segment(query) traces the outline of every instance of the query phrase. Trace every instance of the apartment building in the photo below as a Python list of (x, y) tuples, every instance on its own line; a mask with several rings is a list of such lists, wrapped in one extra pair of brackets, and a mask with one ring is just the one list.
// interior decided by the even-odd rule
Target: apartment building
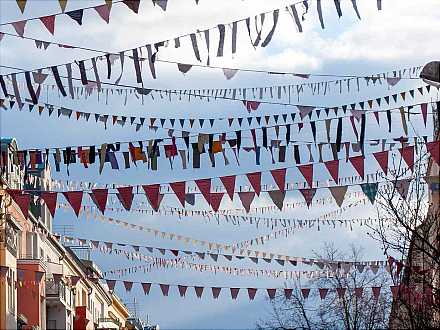
[(50, 167), (42, 162), (35, 164), (28, 169), (27, 176), (38, 180), (25, 180), (24, 170), (18, 165), (23, 163), (19, 158), (17, 142), (13, 139), (1, 139), (0, 185), (0, 329), (65, 329), (69, 330), (84, 329), (125, 329), (128, 311), (115, 294), (109, 291), (107, 285), (100, 281), (102, 275), (97, 265), (89, 260), (80, 259), (71, 248), (62, 245), (52, 231), (52, 218), (46, 206), (36, 198), (30, 198), (28, 210), (23, 209), (11, 195), (15, 189), (51, 190)]

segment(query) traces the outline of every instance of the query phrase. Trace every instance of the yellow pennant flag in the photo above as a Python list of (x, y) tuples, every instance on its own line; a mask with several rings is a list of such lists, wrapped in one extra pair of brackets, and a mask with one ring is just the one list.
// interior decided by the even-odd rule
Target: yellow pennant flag
[(64, 13), (65, 10), (67, 5), (67, 0), (58, 0), (59, 2), (60, 8), (61, 6), (61, 11)]
[(26, 5), (27, 0), (16, 0), (18, 6), (21, 12), (24, 13), (24, 12)]

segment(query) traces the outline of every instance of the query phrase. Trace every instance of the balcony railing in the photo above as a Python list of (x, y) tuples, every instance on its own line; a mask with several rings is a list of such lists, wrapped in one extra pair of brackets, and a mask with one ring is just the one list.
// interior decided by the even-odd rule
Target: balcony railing
[(98, 320), (99, 324), (102, 323), (112, 323), (118, 326), (119, 327), (121, 327), (121, 322), (118, 320), (112, 319), (114, 318), (99, 318)]

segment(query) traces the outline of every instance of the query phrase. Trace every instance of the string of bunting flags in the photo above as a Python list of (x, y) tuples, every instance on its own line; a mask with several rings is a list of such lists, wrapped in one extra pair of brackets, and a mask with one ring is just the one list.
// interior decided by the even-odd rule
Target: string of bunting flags
[[(318, 188), (328, 188), (339, 205), (342, 204), (348, 186), (313, 187), (313, 181), (314, 164), (295, 166), (305, 179), (309, 188), (298, 189), (305, 199), (309, 206)], [(55, 212), (58, 192), (52, 191), (42, 191), (8, 190), (8, 192), (20, 207), (27, 217), (31, 195), (38, 195), (45, 203), (53, 216)], [(261, 192), (261, 182), (262, 172), (253, 172), (244, 174), (254, 191), (242, 191), (237, 192), (244, 207), (248, 212), (255, 195), (259, 196)], [(268, 190), (269, 195), (276, 205), (281, 209), (285, 197), (287, 168), (273, 169), (270, 172), (279, 190)], [(225, 192), (211, 192), (212, 178), (194, 180), (199, 191), (214, 211), (218, 210)], [(161, 189), (161, 184), (150, 184), (141, 186), (145, 193), (149, 202), (154, 210), (158, 210), (163, 196)], [(116, 187), (116, 194), (124, 208), (130, 209), (135, 187), (139, 194), (139, 186)], [(90, 197), (103, 214), (105, 211), (109, 192), (108, 188), (97, 188), (90, 191)], [(67, 191), (61, 192), (72, 207), (77, 216), (81, 207), (84, 191)], [(182, 205), (185, 208), (186, 181), (167, 183)], [(409, 170), (413, 171), (414, 163), (415, 146), (408, 146), (398, 149)], [(233, 200), (235, 189), (236, 174), (219, 178), (231, 200)], [(365, 179), (364, 166), (365, 156), (349, 157), (349, 161), (362, 179)], [(370, 183), (360, 183), (362, 189), (373, 204), (378, 187), (378, 182)], [(323, 162), (335, 183), (339, 181), (339, 161), (332, 161)], [(374, 157), (386, 175), (388, 170), (388, 157), (389, 151), (373, 153)], [(439, 141), (427, 142), (427, 150), (436, 162), (439, 162)], [(403, 196), (406, 196), (406, 192), (410, 179), (402, 179), (396, 186)]]

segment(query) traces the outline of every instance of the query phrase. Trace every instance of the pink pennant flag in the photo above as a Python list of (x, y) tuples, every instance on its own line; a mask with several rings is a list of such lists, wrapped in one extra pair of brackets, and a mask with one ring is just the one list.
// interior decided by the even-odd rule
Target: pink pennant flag
[(312, 185), (313, 187), (313, 164), (306, 164), (308, 165), (303, 165), (297, 166), (298, 169), (301, 173), (305, 179), (311, 189)]
[(213, 287), (211, 288), (212, 292), (212, 295), (214, 299), (217, 299), (218, 298), (221, 291), (221, 287)]
[(180, 296), (181, 297), (185, 297), (186, 292), (187, 290), (187, 286), (179, 285), (178, 284), (178, 289)]
[(104, 4), (99, 6), (94, 7), (94, 8), (101, 18), (108, 24), (110, 15), (111, 6), (107, 5), (108, 4)]
[(169, 285), (167, 284), (159, 284), (160, 288), (162, 292), (163, 296), (168, 296), (169, 290)]
[(83, 195), (83, 192), (81, 191), (69, 191), (67, 192), (63, 192), (63, 194), (66, 199), (69, 203), (74, 211), (77, 217), (79, 216), (79, 212), (80, 212)]
[(339, 298), (341, 299), (345, 296), (346, 288), (339, 287), (337, 288), (336, 289), (337, 293)]
[(201, 298), (204, 290), (204, 287), (196, 286), (194, 287), (197, 298)]
[(363, 180), (364, 178), (364, 156), (360, 155), (361, 156), (350, 157), (349, 159), (351, 163), (357, 172), (361, 177)]
[(157, 212), (159, 208), (159, 206), (160, 184), (154, 184), (152, 185), (144, 185), (142, 186), (151, 205), (153, 209)]
[(220, 177), (220, 179), (225, 188), (227, 193), (231, 200), (232, 202), (233, 200), (234, 192), (235, 188), (235, 184), (236, 176), (234, 175), (230, 175), (232, 176), (226, 176)]
[(26, 20), (22, 20), (24, 21), (19, 21), (11, 23), (11, 24), (14, 28), (18, 35), (22, 37), (24, 34), (25, 26), (27, 22)]
[(41, 17), (39, 18), (48, 31), (53, 35), (54, 35), (55, 23), (55, 15), (49, 15), (51, 16), (47, 16)]
[(148, 295), (150, 291), (151, 285), (151, 283), (141, 283), (143, 290), (145, 295)]
[(381, 287), (372, 287), (373, 298), (374, 297), (376, 299), (378, 299), (380, 295), (381, 289)]
[(246, 175), (257, 196), (259, 196), (261, 191), (261, 172), (254, 172), (252, 173), (247, 173)]
[(303, 196), (305, 200), (308, 207), (311, 205), (313, 198), (316, 192), (316, 188), (312, 188), (314, 189), (299, 189), (300, 192)]
[(384, 172), (385, 175), (387, 175), (388, 171), (388, 161), (389, 151), (381, 151), (383, 152), (379, 152), (373, 153), (373, 155), (380, 166)]
[(255, 192), (239, 192), (238, 194), (243, 206), (245, 209), (247, 213), (249, 213), (251, 204), (255, 196)]
[(99, 210), (104, 214), (107, 202), (108, 194), (108, 189), (92, 189), (92, 193), (90, 193), (91, 198), (92, 196), (92, 201), (96, 204)]
[(30, 195), (19, 190), (14, 190), (8, 189), (7, 191), (8, 193), (14, 201), (19, 207), (25, 218), (28, 218), (30, 201)]
[(419, 106), (421, 107), (421, 111), (425, 127), (426, 127), (427, 121), (427, 115), (428, 105), (427, 103), (423, 103)]
[(210, 202), (211, 186), (211, 179), (209, 178), (207, 179), (203, 179), (195, 180), (195, 182), (198, 188), (209, 205)]
[(400, 148), (399, 151), (401, 155), (408, 167), (411, 171), (412, 173), (414, 166), (414, 146), (406, 146), (408, 147)]
[(250, 300), (254, 300), (257, 290), (256, 288), (248, 288), (247, 291), (248, 291), (248, 295)]
[(221, 203), (222, 199), (224, 195), (224, 193), (211, 193), (210, 202), (210, 204), (215, 213), (216, 212), (217, 212)]
[(426, 144), (428, 152), (432, 155), (431, 156), (440, 167), (440, 141), (432, 141), (434, 142), (429, 142)]
[(276, 289), (267, 289), (267, 291), (268, 295), (271, 300), (275, 298), (276, 293)]
[(42, 192), (41, 195), (41, 199), (44, 200), (45, 203), (52, 217), (54, 217), (56, 208), (57, 200), (57, 192)]
[(329, 172), (336, 184), (338, 184), (339, 178), (339, 160), (331, 160), (333, 161), (328, 161), (324, 163), (325, 166)]
[(272, 174), (274, 180), (279, 188), (279, 190), (284, 192), (285, 190), (285, 182), (286, 172), (286, 168), (282, 168), (282, 169), (271, 170), (271, 174)]
[(303, 298), (306, 299), (309, 297), (310, 289), (308, 288), (302, 288), (301, 291)]
[(328, 292), (328, 288), (319, 288), (319, 293), (321, 300), (322, 300), (326, 298)]
[(131, 209), (133, 197), (133, 188), (132, 186), (128, 186), (126, 187), (118, 187), (117, 189), (118, 193), (117, 196), (123, 207), (128, 211)]
[(130, 292), (132, 288), (133, 284), (133, 282), (129, 281), (123, 281), (125, 289), (126, 289), (126, 292)]
[(116, 284), (116, 280), (112, 280), (108, 279), (106, 281), (109, 291), (114, 291), (115, 286)]
[(361, 287), (356, 288), (354, 289), (355, 295), (357, 299), (361, 299), (363, 294), (363, 288)]
[(240, 288), (230, 288), (231, 298), (234, 300), (236, 300), (239, 292), (240, 290)]
[(329, 189), (338, 206), (341, 207), (344, 201), (348, 186), (335, 186), (333, 187), (329, 187)]
[(182, 182), (178, 182), (170, 183), (169, 185), (176, 195), (182, 206), (185, 207), (185, 203), (186, 187), (186, 182), (184, 181), (180, 181)]

